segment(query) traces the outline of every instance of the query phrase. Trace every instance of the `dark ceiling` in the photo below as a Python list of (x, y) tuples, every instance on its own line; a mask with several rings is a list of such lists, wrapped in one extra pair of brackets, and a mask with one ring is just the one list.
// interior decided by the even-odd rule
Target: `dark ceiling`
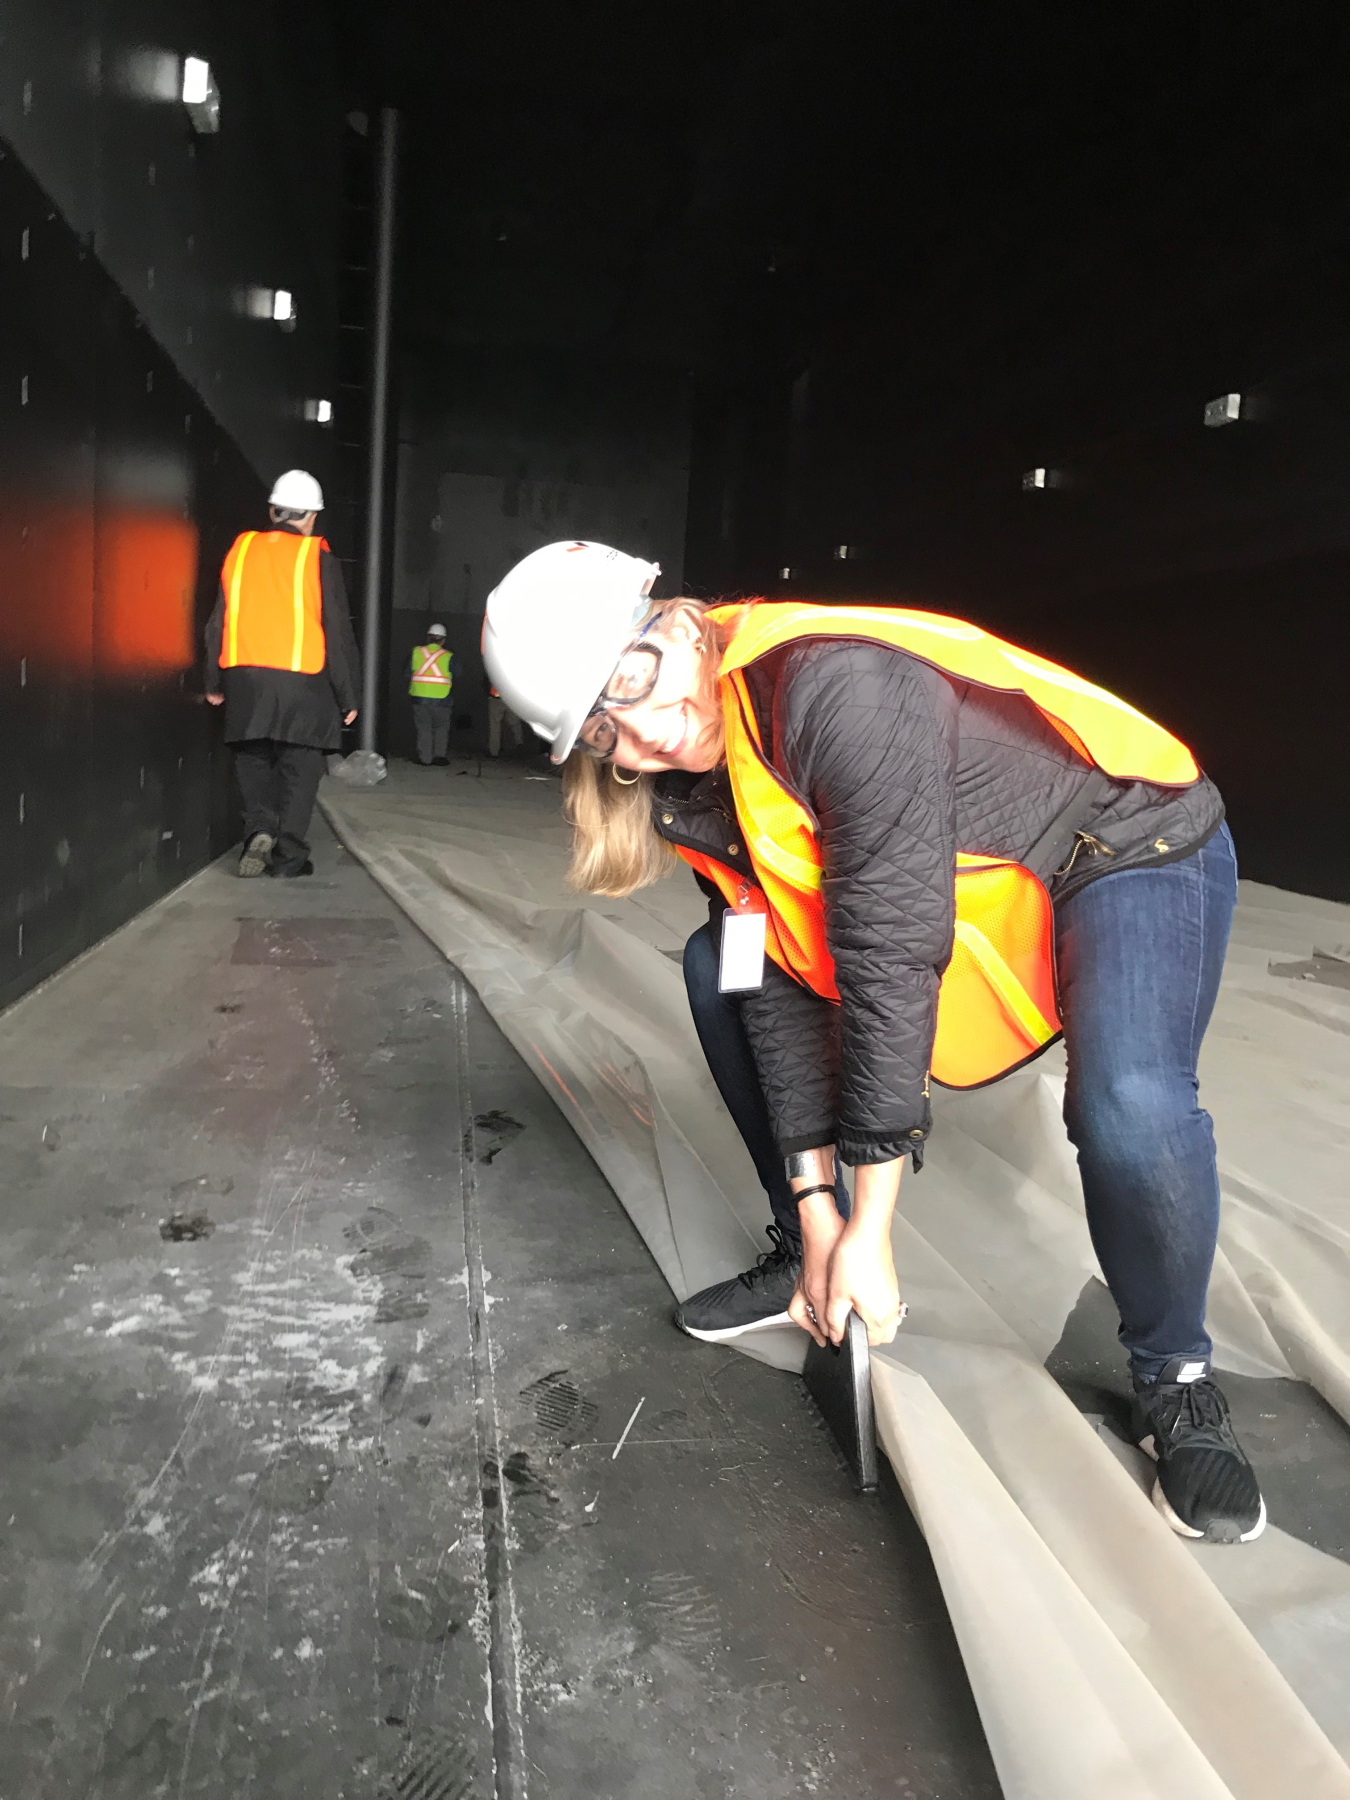
[(416, 334), (458, 343), (570, 346), (689, 366), (865, 357), (914, 387), (970, 369), (985, 383), (1017, 340), (1020, 367), (1041, 369), (1027, 335), (1072, 358), (1075, 318), (1117, 309), (1125, 333), (1164, 331), (1179, 286), (1298, 282), (1310, 221), (1323, 239), (1328, 205), (1344, 216), (1346, 15), (1327, 7), (1028, 4), (824, 5), (657, 1), (640, 9), (596, 0), (503, 0), (481, 7), (333, 0), (353, 101), (399, 104), (411, 130), (404, 193), (405, 320)]

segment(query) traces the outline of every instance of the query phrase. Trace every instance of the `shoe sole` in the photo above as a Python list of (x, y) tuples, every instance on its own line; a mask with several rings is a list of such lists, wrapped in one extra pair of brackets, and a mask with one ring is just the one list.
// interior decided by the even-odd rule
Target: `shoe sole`
[(677, 1328), (691, 1337), (703, 1342), (723, 1342), (781, 1325), (794, 1324), (788, 1311), (779, 1314), (741, 1326), (712, 1330), (697, 1329), (686, 1324), (676, 1316), (675, 1323)]
[(274, 847), (274, 840), (264, 833), (257, 836), (251, 843), (261, 845), (265, 844), (265, 848), (255, 849), (246, 847), (240, 859), (237, 875), (246, 879), (259, 877), (265, 873), (268, 865), (268, 860)]

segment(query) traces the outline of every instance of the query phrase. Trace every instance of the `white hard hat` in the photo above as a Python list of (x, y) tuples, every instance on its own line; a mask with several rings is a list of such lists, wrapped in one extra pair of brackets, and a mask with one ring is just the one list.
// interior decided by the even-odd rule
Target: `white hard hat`
[(444, 639), (447, 634), (446, 627), (442, 624), (438, 623), (434, 623), (428, 627), (428, 637), (434, 637)]
[(269, 498), (269, 504), (274, 507), (291, 509), (302, 512), (319, 511), (324, 507), (322, 490), (318, 481), (305, 470), (292, 469), (279, 476)]
[(597, 543), (570, 540), (539, 548), (515, 566), (487, 598), (483, 632), (483, 655), (489, 679), (509, 706), (550, 744), (553, 762), (562, 762), (574, 746), (579, 731), (650, 606), (648, 595), (661, 567)]

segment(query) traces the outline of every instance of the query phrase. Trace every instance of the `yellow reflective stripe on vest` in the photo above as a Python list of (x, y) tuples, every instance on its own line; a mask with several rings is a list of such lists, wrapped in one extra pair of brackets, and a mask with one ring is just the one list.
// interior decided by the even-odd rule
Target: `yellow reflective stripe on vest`
[(805, 891), (818, 891), (823, 884), (823, 871), (818, 862), (810, 862), (791, 853), (765, 834), (759, 832), (752, 845), (753, 857), (772, 869), (791, 885)]
[(228, 666), (236, 666), (238, 657), (238, 627), (243, 566), (247, 551), (257, 533), (247, 532), (241, 536), (237, 548), (228, 597), (227, 612), (227, 644)]
[(954, 926), (955, 939), (963, 944), (979, 964), (990, 985), (1029, 1038), (1036, 1045), (1044, 1045), (1057, 1035), (1057, 1028), (1047, 1021), (989, 939), (978, 927), (958, 917)]
[(1110, 692), (1086, 681), (1069, 671), (1041, 663), (1034, 663), (1006, 646), (1001, 646), (1001, 653), (1004, 659), (1018, 669), (1049, 685), (1058, 687), (1114, 709), (1157, 730), (1162, 729), (1131, 705)]
[(1118, 696), (1033, 653), (1008, 643), (966, 621), (907, 609), (851, 606), (825, 607), (800, 602), (759, 602), (715, 608), (712, 613), (732, 634), (719, 671), (724, 677), (736, 675), (750, 663), (783, 644), (806, 637), (853, 638), (890, 645), (928, 661), (948, 675), (994, 689), (1024, 694), (1097, 766), (1118, 779), (1148, 781), (1170, 786), (1188, 786), (1198, 779), (1199, 770), (1189, 750), (1169, 732)]
[(305, 618), (305, 576), (311, 555), (316, 546), (316, 539), (310, 536), (302, 539), (295, 563), (293, 582), (293, 608), (294, 636), (290, 666), (292, 673), (301, 671)]
[(791, 885), (808, 892), (819, 891), (824, 875), (813, 840), (811, 857), (801, 857), (773, 837), (757, 807), (752, 785), (764, 791), (764, 776), (769, 780), (768, 793), (781, 792), (781, 786), (764, 757), (757, 719), (742, 677), (738, 670), (729, 676), (724, 697), (724, 721), (729, 740), (738, 726), (745, 731), (754, 747), (760, 780), (752, 782), (736, 757), (729, 758), (729, 769), (737, 813), (753, 841), (748, 845), (752, 859), (758, 859)]

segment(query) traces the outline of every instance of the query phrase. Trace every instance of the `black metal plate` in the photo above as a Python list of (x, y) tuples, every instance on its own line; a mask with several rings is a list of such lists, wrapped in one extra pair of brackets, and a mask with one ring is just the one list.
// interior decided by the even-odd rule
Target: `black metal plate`
[(850, 1312), (843, 1346), (809, 1344), (803, 1375), (806, 1385), (846, 1457), (855, 1485), (861, 1494), (874, 1492), (878, 1484), (878, 1462), (870, 1372), (870, 1358), (865, 1325), (855, 1310)]

